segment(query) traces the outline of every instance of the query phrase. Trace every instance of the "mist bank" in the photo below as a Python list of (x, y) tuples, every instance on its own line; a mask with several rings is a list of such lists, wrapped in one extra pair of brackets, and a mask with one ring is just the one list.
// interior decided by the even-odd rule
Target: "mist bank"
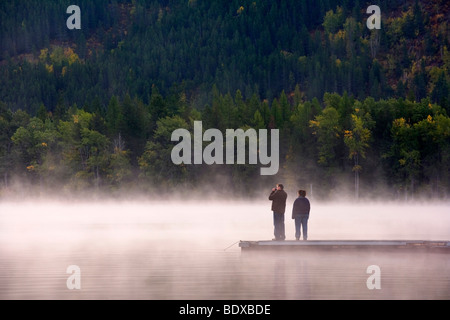
[[(269, 201), (240, 202), (210, 201), (199, 202), (193, 201), (130, 201), (105, 200), (94, 202), (90, 201), (74, 202), (59, 201), (47, 202), (23, 201), (19, 203), (0, 203), (0, 250), (14, 251), (15, 245), (29, 247), (33, 247), (42, 243), (48, 243), (55, 247), (73, 245), (89, 248), (93, 245), (121, 243), (125, 244), (143, 245), (148, 241), (158, 245), (159, 250), (170, 250), (211, 249), (221, 251), (240, 240), (269, 240), (273, 238), (273, 219)], [(350, 202), (324, 204), (313, 203), (308, 224), (308, 240), (434, 240), (438, 241), (450, 239), (448, 203), (432, 204), (395, 204), (369, 203), (356, 205)], [(286, 240), (295, 240), (295, 222), (289, 217), (293, 202), (288, 200), (285, 220)], [(240, 251), (236, 245), (233, 250)]]
[(322, 189), (320, 185), (310, 183), (298, 184), (288, 179), (279, 179), (275, 177), (261, 177), (262, 181), (254, 180), (251, 186), (241, 186), (233, 183), (232, 179), (225, 179), (221, 176), (215, 177), (211, 176), (211, 180), (197, 183), (185, 183), (172, 186), (143, 183), (138, 181), (122, 186), (110, 188), (97, 188), (93, 186), (87, 186), (83, 188), (76, 188), (60, 183), (56, 183), (50, 186), (46, 185), (38, 185), (12, 178), (7, 188), (0, 186), (0, 202), (21, 202), (25, 201), (44, 202), (95, 202), (99, 201), (132, 202), (156, 202), (163, 201), (169, 203), (174, 201), (197, 202), (203, 202), (207, 203), (213, 201), (252, 203), (269, 203), (268, 197), (272, 189), (278, 183), (282, 183), (288, 195), (288, 202), (296, 200), (298, 190), (305, 190), (309, 199), (314, 204), (346, 204), (350, 203), (354, 205), (389, 204), (411, 204), (415, 203), (450, 204), (450, 196), (438, 196), (430, 192), (426, 192), (414, 194), (396, 191), (386, 185), (366, 184), (362, 185), (358, 197), (351, 182), (347, 183), (341, 182), (331, 191), (327, 189)]

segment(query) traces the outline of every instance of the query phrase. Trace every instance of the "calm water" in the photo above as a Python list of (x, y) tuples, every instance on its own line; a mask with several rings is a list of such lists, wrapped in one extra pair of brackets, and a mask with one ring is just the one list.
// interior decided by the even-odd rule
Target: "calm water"
[[(263, 240), (272, 238), (272, 220), (269, 202), (257, 203), (116, 203), (110, 202), (94, 203), (0, 203), (0, 299), (253, 299), (450, 299), (450, 254), (407, 254), (395, 252), (331, 252), (246, 254), (241, 252), (236, 242), (240, 240)], [(341, 204), (329, 205), (314, 205), (310, 220), (310, 239), (365, 239), (450, 240), (450, 214), (448, 205), (364, 205), (354, 206)], [(371, 264), (381, 268), (381, 290), (368, 290), (366, 283), (370, 275), (365, 272)], [(68, 290), (66, 283), (69, 275), (65, 272), (69, 265), (79, 265), (81, 290)], [(294, 239), (294, 220), (286, 219), (287, 238)]]

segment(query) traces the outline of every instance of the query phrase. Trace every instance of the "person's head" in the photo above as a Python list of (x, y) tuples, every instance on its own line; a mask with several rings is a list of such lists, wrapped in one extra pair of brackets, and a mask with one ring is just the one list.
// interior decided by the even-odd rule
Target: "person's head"
[(302, 197), (306, 197), (306, 191), (304, 190), (298, 190), (298, 195)]
[(283, 190), (284, 188), (283, 184), (279, 183), (281, 184), (277, 184), (277, 190)]

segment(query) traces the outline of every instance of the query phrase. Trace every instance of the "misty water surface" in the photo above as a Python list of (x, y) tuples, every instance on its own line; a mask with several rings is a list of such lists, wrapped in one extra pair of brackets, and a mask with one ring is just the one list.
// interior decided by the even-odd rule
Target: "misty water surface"
[[(270, 253), (250, 255), (241, 252), (237, 244), (238, 240), (267, 240), (273, 237), (272, 215), (269, 202), (246, 203), (242, 202), (121, 202), (105, 201), (93, 203), (35, 201), (26, 203), (0, 203), (0, 299), (450, 299), (450, 254), (348, 252)], [(309, 240), (341, 239), (422, 240), (450, 240), (450, 218), (448, 204), (432, 205), (428, 204), (396, 205), (361, 204), (357, 205), (339, 203), (324, 205), (313, 203), (309, 226)], [(369, 275), (365, 272), (369, 265), (378, 265), (381, 269), (381, 290), (369, 290), (365, 284)], [(81, 290), (69, 290), (65, 283), (70, 275), (65, 272), (69, 265), (78, 265), (81, 271)], [(290, 217), (290, 203), (286, 215), (287, 239), (294, 240), (294, 224)]]

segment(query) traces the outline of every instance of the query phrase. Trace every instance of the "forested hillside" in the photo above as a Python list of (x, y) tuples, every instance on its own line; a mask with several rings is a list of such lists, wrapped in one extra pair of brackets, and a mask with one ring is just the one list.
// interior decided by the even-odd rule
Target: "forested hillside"
[[(252, 196), (282, 180), (292, 190), (303, 188), (314, 191), (314, 197), (325, 199), (341, 194), (364, 198), (383, 196), (405, 199), (424, 197), (448, 198), (450, 187), (450, 47), (449, 28), (450, 4), (445, 0), (415, 1), (379, 1), (382, 15), (381, 30), (366, 28), (368, 2), (356, 0), (215, 1), (187, 0), (106, 0), (96, 1), (78, 0), (73, 3), (60, 0), (0, 1), (0, 195), (8, 195), (27, 185), (40, 192), (54, 192), (55, 188), (68, 194), (78, 191), (94, 190), (120, 194), (125, 191), (216, 191), (225, 195)], [(202, 120), (204, 128), (280, 129), (280, 170), (276, 176), (259, 176), (259, 165), (176, 166), (171, 162), (170, 152), (174, 145), (169, 138), (176, 128), (193, 129), (193, 120)], [(81, 8), (81, 30), (68, 30), (66, 9), (71, 3)]]

